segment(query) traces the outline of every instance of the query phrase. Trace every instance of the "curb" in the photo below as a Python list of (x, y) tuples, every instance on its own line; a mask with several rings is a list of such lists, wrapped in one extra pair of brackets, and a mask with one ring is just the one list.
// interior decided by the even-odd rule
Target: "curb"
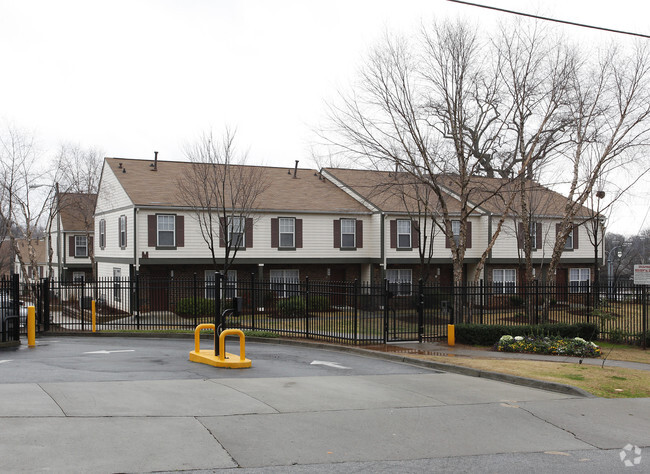
[[(412, 358), (403, 355), (380, 352), (355, 346), (344, 346), (336, 344), (278, 338), (252, 337), (245, 338), (249, 341), (260, 343), (309, 347), (332, 351), (353, 353), (369, 357), (403, 363), (436, 370), (497, 381), (569, 395), (587, 398), (598, 398), (598, 397), (580, 388), (554, 382), (544, 381), (495, 372), (481, 370), (445, 363)], [(192, 340), (195, 336), (190, 333), (121, 333), (49, 332), (40, 334), (44, 337), (73, 336), (84, 337), (127, 337), (158, 338), (175, 338)]]

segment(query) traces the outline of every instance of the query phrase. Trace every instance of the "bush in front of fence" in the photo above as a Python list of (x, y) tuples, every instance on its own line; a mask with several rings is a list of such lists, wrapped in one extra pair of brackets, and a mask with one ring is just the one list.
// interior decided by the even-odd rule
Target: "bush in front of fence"
[(176, 313), (183, 316), (210, 316), (214, 315), (215, 307), (215, 303), (213, 299), (201, 298), (180, 298), (176, 304)]
[(599, 331), (597, 324), (593, 323), (578, 323), (576, 324), (551, 324), (529, 325), (501, 325), (459, 324), (455, 325), (455, 337), (457, 342), (463, 344), (472, 345), (493, 346), (505, 334), (516, 336), (526, 336), (537, 335), (541, 336), (569, 338), (579, 337), (588, 340), (598, 339)]
[[(277, 307), (277, 313), (279, 317), (292, 318), (305, 316), (307, 307), (306, 298), (302, 296), (293, 296), (288, 298), (279, 300), (276, 305)], [(315, 295), (309, 297), (309, 311), (326, 311), (330, 309), (330, 301), (328, 297), (324, 296)]]

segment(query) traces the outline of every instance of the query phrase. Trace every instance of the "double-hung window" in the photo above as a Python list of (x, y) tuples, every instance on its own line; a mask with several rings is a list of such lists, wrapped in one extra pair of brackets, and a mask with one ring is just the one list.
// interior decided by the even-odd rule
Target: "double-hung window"
[(407, 296), (411, 295), (412, 277), (412, 269), (388, 269), (386, 272), (386, 278), (389, 284), (389, 289), (394, 296)]
[(296, 248), (295, 231), (295, 218), (279, 218), (279, 248)]
[(565, 243), (564, 249), (570, 250), (574, 249), (574, 233), (575, 229), (573, 228), (572, 228), (569, 233), (567, 237), (567, 239)]
[(571, 268), (569, 271), (569, 287), (571, 293), (584, 293), (589, 291), (590, 273), (590, 268)]
[(529, 236), (531, 244), (531, 249), (535, 250), (536, 248), (537, 250), (537, 223), (532, 221), (530, 222), (529, 231)]
[(411, 232), (411, 228), (412, 222), (409, 220), (397, 220), (397, 248), (412, 248)]
[(289, 270), (271, 270), (270, 272), (271, 288), (277, 297), (284, 298), (299, 294), (300, 289), (299, 280), (299, 270), (287, 269)]
[(75, 257), (88, 257), (88, 241), (87, 236), (83, 235), (76, 235), (75, 238), (75, 254), (74, 252)]
[(164, 247), (175, 247), (175, 223), (176, 215), (157, 215), (157, 246)]
[(514, 294), (516, 291), (516, 269), (493, 269), (493, 289), (494, 293), (501, 294)]
[(341, 219), (341, 248), (356, 248), (356, 219)]
[(451, 221), (452, 233), (454, 241), (457, 246), (459, 245), (460, 239), (461, 222), (458, 220), (453, 220)]
[(113, 297), (115, 301), (121, 301), (121, 269), (118, 267), (113, 267)]
[(83, 284), (85, 280), (85, 273), (83, 272), (73, 272), (73, 283), (78, 284)]
[(240, 216), (230, 217), (228, 223), (228, 241), (233, 248), (245, 248), (245, 218)]

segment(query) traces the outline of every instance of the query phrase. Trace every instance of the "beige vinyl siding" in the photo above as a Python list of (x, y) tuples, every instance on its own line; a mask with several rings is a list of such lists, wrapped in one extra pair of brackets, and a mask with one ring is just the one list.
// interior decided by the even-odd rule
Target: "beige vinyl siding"
[(119, 209), (134, 205), (117, 179), (111, 168), (104, 161), (103, 171), (100, 190), (98, 195), (95, 213), (97, 221), (102, 213), (110, 211), (114, 209)]
[[(94, 226), (94, 234), (93, 239), (96, 258), (133, 258), (133, 209), (123, 209), (96, 216)], [(119, 245), (118, 237), (119, 227), (119, 219), (121, 215), (125, 215), (127, 222), (127, 247), (123, 250)], [(100, 249), (99, 244), (99, 223), (103, 218), (106, 222), (106, 245), (104, 250)]]
[[(333, 221), (342, 217), (356, 217), (336, 214), (301, 214), (289, 212), (281, 212), (276, 214), (262, 213), (251, 216), (254, 222), (253, 235), (253, 247), (238, 251), (237, 257), (242, 258), (272, 259), (337, 258), (347, 257), (354, 258), (378, 258), (380, 253), (379, 232), (379, 215), (355, 216), (363, 222), (363, 248), (348, 252), (333, 248)], [(157, 258), (210, 258), (210, 251), (202, 236), (199, 224), (194, 214), (161, 209), (157, 211), (151, 210), (139, 210), (137, 221), (138, 256), (147, 251), (150, 259)], [(184, 215), (184, 247), (173, 250), (163, 250), (148, 246), (148, 215), (165, 213), (180, 215)], [(303, 247), (295, 250), (280, 250), (271, 247), (271, 219), (278, 217), (295, 217), (303, 220)], [(219, 246), (218, 234), (215, 238), (215, 246), (219, 258), (223, 258), (224, 249)], [(107, 239), (113, 239), (108, 234), (107, 227)]]

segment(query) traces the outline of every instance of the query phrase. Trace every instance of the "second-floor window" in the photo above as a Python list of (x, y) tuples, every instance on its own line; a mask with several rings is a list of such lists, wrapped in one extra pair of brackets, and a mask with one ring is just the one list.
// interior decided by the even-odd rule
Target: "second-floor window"
[(157, 215), (157, 246), (166, 247), (171, 247), (175, 246), (175, 225), (176, 215)]
[(356, 219), (341, 219), (341, 248), (356, 248)]
[(409, 220), (401, 220), (397, 219), (397, 248), (412, 248), (411, 235), (411, 225), (413, 223)]
[(295, 248), (295, 218), (279, 218), (279, 246), (282, 248)]
[(106, 245), (106, 223), (105, 219), (101, 219), (99, 222), (99, 245), (101, 249), (104, 249)]
[(452, 230), (453, 238), (457, 246), (459, 243), (461, 226), (461, 222), (458, 220), (452, 220), (451, 225), (452, 223)]
[(228, 225), (228, 241), (232, 247), (245, 248), (246, 243), (245, 240), (245, 218), (238, 216), (229, 218)]
[(532, 249), (537, 249), (537, 223), (532, 221), (530, 222), (529, 231), (529, 235)]
[(75, 257), (88, 257), (88, 241), (87, 236), (75, 236)]
[(121, 215), (119, 218), (119, 223), (118, 227), (119, 233), (119, 244), (122, 249), (126, 248), (127, 244), (127, 221), (125, 215)]

